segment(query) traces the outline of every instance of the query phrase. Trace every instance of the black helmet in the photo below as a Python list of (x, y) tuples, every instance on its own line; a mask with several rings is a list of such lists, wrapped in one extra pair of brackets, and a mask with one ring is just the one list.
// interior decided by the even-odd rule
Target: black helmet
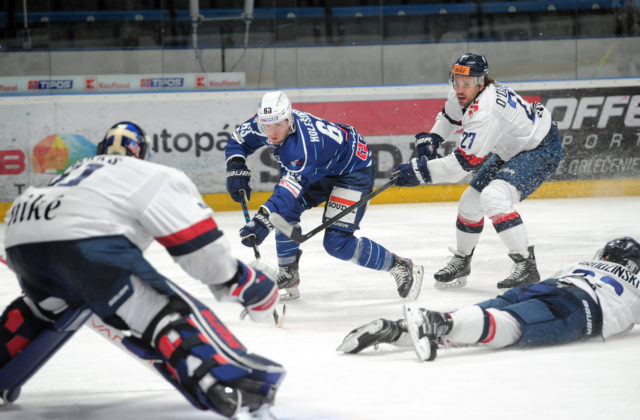
[(104, 138), (97, 146), (97, 155), (108, 154), (117, 154), (133, 156), (139, 159), (146, 160), (150, 159), (149, 146), (149, 139), (142, 128), (133, 122), (128, 121), (124, 121), (115, 124), (109, 129)]
[(630, 271), (635, 274), (640, 273), (640, 243), (630, 237), (623, 237), (614, 239), (608, 242), (602, 250), (596, 255), (597, 259), (614, 262), (624, 266)]
[(465, 53), (456, 60), (450, 73), (450, 81), (452, 82), (455, 74), (477, 77), (478, 85), (482, 83), (489, 74), (489, 68), (487, 60), (484, 55), (469, 53)]

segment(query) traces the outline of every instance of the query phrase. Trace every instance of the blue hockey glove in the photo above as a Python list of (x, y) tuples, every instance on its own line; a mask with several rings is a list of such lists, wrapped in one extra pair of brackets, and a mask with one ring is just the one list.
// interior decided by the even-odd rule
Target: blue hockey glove
[(422, 183), (430, 183), (431, 179), (427, 165), (427, 158), (413, 158), (408, 162), (400, 165), (392, 172), (392, 176), (399, 175), (396, 185), (399, 186), (416, 186)]
[(416, 147), (416, 156), (419, 158), (425, 156), (429, 160), (443, 157), (436, 151), (442, 142), (444, 142), (444, 140), (439, 134), (422, 132), (415, 135)]
[(242, 189), (246, 194), (246, 199), (250, 200), (251, 189), (249, 185), (251, 174), (250, 170), (247, 167), (244, 160), (236, 157), (230, 160), (227, 165), (226, 180), (226, 187), (232, 199), (237, 202), (243, 202)]
[(259, 246), (274, 228), (273, 224), (270, 221), (268, 211), (263, 207), (261, 207), (254, 217), (243, 227), (240, 230), (241, 243), (248, 247), (252, 247), (254, 243)]

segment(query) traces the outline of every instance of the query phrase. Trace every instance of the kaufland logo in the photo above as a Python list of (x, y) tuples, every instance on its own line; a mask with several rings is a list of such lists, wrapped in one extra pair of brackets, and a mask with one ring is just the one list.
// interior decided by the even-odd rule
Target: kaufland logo
[(68, 89), (72, 89), (73, 84), (73, 80), (30, 80), (28, 83), (28, 90), (49, 90)]
[(97, 78), (85, 78), (85, 89), (90, 90), (95, 90), (96, 88)]
[(150, 88), (173, 87), (182, 87), (184, 83), (184, 79), (181, 77), (164, 77), (160, 78), (140, 78), (140, 88)]
[(207, 87), (208, 76), (195, 76), (195, 82), (196, 88), (202, 88)]
[(107, 82), (100, 81), (95, 77), (86, 77), (85, 80), (85, 90), (102, 90), (125, 89), (130, 89), (130, 82), (119, 82), (115, 81)]
[(204, 75), (196, 75), (195, 78), (195, 88), (208, 88), (231, 87), (241, 87), (241, 80), (229, 80), (225, 79), (221, 80), (209, 80), (208, 76)]

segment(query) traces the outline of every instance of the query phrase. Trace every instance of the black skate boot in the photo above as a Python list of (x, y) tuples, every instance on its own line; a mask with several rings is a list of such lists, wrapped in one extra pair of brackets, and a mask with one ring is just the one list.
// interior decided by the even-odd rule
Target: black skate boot
[(280, 289), (280, 300), (283, 301), (298, 299), (300, 297), (300, 293), (298, 287), (300, 283), (299, 270), (299, 261), (303, 250), (298, 250), (296, 260), (291, 264), (287, 266), (280, 266), (277, 275), (277, 281), (278, 289)]
[(536, 283), (540, 281), (540, 276), (537, 267), (534, 252), (534, 246), (528, 247), (529, 254), (527, 258), (519, 254), (508, 254), (510, 258), (514, 261), (514, 265), (512, 269), (512, 272), (509, 277), (497, 283), (497, 287), (501, 289)]
[(370, 346), (374, 346), (374, 350), (377, 350), (378, 345), (382, 343), (395, 343), (399, 339), (403, 332), (407, 332), (406, 324), (404, 319), (395, 321), (384, 319), (378, 319), (355, 329), (350, 332), (336, 350), (346, 353), (355, 354)]
[(417, 355), (420, 360), (429, 361), (434, 360), (437, 355), (437, 350), (439, 343), (443, 342), (443, 337), (447, 335), (451, 330), (453, 326), (453, 321), (448, 314), (428, 310), (416, 306), (404, 305), (404, 311), (407, 329), (413, 343), (414, 349)]
[(433, 274), (436, 281), (434, 285), (438, 289), (452, 289), (464, 287), (467, 282), (467, 277), (470, 273), (470, 264), (475, 248), (473, 249), (469, 255), (464, 255), (450, 247), (449, 249), (454, 255), (447, 263), (445, 267)]
[(414, 300), (419, 296), (424, 271), (422, 266), (413, 264), (413, 262), (409, 259), (402, 258), (394, 254), (395, 261), (389, 272), (394, 278), (397, 284), (397, 290), (400, 296), (400, 297)]

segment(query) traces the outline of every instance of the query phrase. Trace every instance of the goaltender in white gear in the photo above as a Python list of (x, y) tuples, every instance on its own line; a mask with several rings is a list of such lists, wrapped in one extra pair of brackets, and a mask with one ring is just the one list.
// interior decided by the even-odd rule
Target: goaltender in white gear
[[(131, 334), (122, 342), (139, 357), (160, 361), (159, 372), (198, 408), (212, 410), (229, 417), (238, 415), (241, 411), (258, 412), (271, 405), (285, 371), (280, 365), (248, 352), (211, 310), (154, 269), (141, 254), (154, 240), (160, 243), (185, 272), (207, 285), (218, 299), (240, 303), (254, 320), (271, 322), (279, 298), (275, 279), (231, 256), (229, 244), (195, 186), (185, 174), (175, 169), (142, 160), (148, 156), (148, 140), (139, 126), (129, 121), (113, 125), (98, 147), (98, 155), (78, 162), (43, 188), (30, 187), (15, 200), (6, 218), (5, 244), (8, 264), (18, 277), (24, 294), (9, 305), (0, 318), (0, 327), (5, 327), (0, 344), (0, 371), (18, 375), (39, 368), (44, 362), (36, 360), (31, 367), (20, 353), (33, 354), (48, 336), (46, 345), (57, 350), (74, 331), (51, 331), (62, 316), (87, 307), (107, 324)], [(15, 389), (29, 377), (26, 373), (22, 381), (6, 382), (0, 379), (0, 390), (15, 397)]]

